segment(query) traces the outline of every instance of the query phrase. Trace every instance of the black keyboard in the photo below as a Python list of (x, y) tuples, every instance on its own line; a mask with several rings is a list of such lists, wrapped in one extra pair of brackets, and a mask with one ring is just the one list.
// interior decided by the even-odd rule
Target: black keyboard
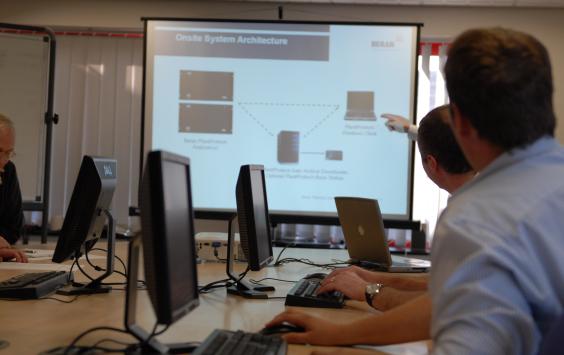
[(255, 333), (251, 333), (240, 331), (230, 331), (217, 329), (212, 332), (196, 350), (191, 354), (196, 355), (251, 355), (285, 355), (287, 351), (287, 343), (278, 336), (268, 336)]
[(36, 299), (42, 297), (55, 291), (69, 282), (69, 273), (64, 271), (48, 271), (50, 272), (28, 273), (18, 275), (6, 280), (0, 281), (0, 298), (27, 299)]
[(314, 277), (314, 278), (307, 276), (297, 282), (288, 293), (286, 297), (285, 305), (290, 306), (325, 308), (342, 308), (344, 305), (344, 294), (337, 291), (320, 294), (317, 294), (317, 291), (323, 278)]

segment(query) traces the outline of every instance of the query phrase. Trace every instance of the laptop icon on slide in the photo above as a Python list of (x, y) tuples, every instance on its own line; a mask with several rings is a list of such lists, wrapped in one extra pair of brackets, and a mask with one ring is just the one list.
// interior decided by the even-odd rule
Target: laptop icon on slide
[(425, 272), (429, 270), (431, 266), (430, 261), (412, 258), (403, 257), (390, 254), (385, 234), (383, 221), (377, 200), (364, 198), (348, 197), (335, 197), (335, 201), (346, 244), (351, 262), (367, 268), (390, 272)]
[(374, 92), (368, 91), (347, 91), (347, 111), (345, 116), (345, 120), (367, 120), (371, 121), (376, 120), (376, 116), (374, 113)]

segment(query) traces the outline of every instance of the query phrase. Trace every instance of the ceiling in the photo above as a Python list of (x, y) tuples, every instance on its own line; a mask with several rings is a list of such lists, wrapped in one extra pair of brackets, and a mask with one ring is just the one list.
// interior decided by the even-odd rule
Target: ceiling
[(287, 0), (283, 1), (277, 0), (238, 0), (236, 1), (255, 2), (259, 1), (264, 2), (289, 3), (320, 3), (343, 4), (363, 4), (386, 5), (421, 6), (450, 6), (503, 7), (537, 7), (541, 8), (550, 7), (555, 7), (564, 8), (564, 0)]

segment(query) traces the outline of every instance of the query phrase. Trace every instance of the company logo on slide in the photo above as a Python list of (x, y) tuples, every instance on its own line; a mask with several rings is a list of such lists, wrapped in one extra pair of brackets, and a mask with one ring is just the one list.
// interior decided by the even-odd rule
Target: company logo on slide
[(396, 45), (395, 41), (389, 40), (373, 40), (375, 41), (371, 41), (371, 47), (376, 48), (392, 48), (396, 47)]

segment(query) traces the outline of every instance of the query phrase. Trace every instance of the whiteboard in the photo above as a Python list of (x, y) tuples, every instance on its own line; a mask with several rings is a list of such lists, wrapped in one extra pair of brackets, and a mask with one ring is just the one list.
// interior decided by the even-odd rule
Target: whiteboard
[(42, 189), (44, 170), (45, 131), (44, 116), (46, 109), (49, 60), (49, 42), (41, 35), (30, 35), (6, 33), (0, 33), (0, 112), (12, 119), (15, 125), (16, 132), (15, 157), (11, 160), (16, 164), (22, 195), (24, 201), (34, 201), (39, 196), (43, 196)]

